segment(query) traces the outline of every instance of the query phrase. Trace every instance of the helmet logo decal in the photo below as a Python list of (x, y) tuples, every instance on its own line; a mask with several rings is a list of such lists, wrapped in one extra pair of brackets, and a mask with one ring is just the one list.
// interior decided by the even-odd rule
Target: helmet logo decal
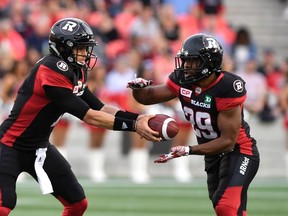
[(240, 93), (241, 92), (244, 90), (244, 86), (242, 81), (240, 80), (235, 80), (233, 83), (233, 87), (235, 91)]
[(67, 63), (61, 60), (62, 61), (58, 61), (56, 64), (59, 69), (63, 71), (67, 71), (68, 70), (68, 66)]
[(73, 32), (75, 28), (77, 25), (77, 23), (71, 21), (67, 21), (67, 23), (65, 23), (65, 24), (62, 28), (62, 30), (66, 31)]
[(69, 19), (69, 21), (61, 23), (60, 30), (63, 34), (65, 34), (70, 35), (75, 33), (79, 28), (79, 24), (76, 22), (70, 21)]
[(207, 49), (212, 49), (216, 51), (220, 50), (220, 47), (218, 43), (215, 39), (211, 37), (208, 37), (204, 39), (204, 44)]

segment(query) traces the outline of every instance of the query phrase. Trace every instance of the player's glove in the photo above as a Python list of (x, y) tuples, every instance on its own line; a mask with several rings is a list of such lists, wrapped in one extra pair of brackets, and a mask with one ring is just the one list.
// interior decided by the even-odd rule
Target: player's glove
[(136, 89), (144, 88), (148, 86), (153, 84), (153, 81), (151, 80), (147, 80), (140, 77), (138, 78), (136, 78), (132, 80), (127, 83), (127, 88)]
[(184, 156), (188, 156), (189, 155), (190, 147), (188, 146), (175, 146), (177, 147), (172, 147), (169, 154), (165, 154), (159, 155), (159, 157), (158, 159), (153, 162), (155, 163), (165, 163), (170, 160), (176, 158)]

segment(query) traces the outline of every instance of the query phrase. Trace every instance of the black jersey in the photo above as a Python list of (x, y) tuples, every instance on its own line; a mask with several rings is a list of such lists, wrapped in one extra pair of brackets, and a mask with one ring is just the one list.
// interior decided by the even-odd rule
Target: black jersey
[(19, 90), (12, 110), (9, 116), (2, 124), (0, 128), (0, 142), (13, 148), (24, 150), (33, 150), (42, 147), (46, 147), (49, 142), (49, 137), (54, 127), (62, 115), (67, 112), (72, 114), (80, 119), (84, 117), (89, 108), (99, 109), (104, 105), (99, 101), (93, 103), (91, 97), (92, 93), (88, 89), (86, 85), (87, 77), (87, 71), (72, 67), (57, 57), (52, 55), (48, 55), (37, 62), (22, 85)]
[(199, 144), (206, 143), (221, 136), (217, 123), (218, 115), (220, 111), (231, 109), (241, 105), (242, 109), (242, 122), (235, 148), (240, 148), (240, 152), (249, 155), (258, 155), (257, 149), (255, 146), (256, 142), (250, 135), (250, 129), (248, 124), (244, 121), (243, 110), (243, 104), (246, 98), (245, 82), (238, 76), (232, 73), (226, 72), (221, 72), (216, 80), (211, 85), (204, 89), (193, 85), (186, 85), (180, 84), (177, 78), (177, 70), (170, 75), (166, 85), (175, 93), (181, 102), (184, 113), (187, 120), (190, 121), (193, 126), (198, 143)]

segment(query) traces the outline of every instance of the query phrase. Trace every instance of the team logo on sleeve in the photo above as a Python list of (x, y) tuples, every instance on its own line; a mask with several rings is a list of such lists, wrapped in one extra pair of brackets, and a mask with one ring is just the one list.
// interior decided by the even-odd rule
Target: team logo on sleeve
[(239, 80), (235, 80), (233, 84), (233, 87), (235, 91), (240, 93), (241, 92), (244, 90), (244, 85), (243, 81)]
[(61, 60), (56, 63), (56, 64), (58, 68), (59, 69), (63, 71), (67, 71), (68, 70), (68, 66), (67, 63)]

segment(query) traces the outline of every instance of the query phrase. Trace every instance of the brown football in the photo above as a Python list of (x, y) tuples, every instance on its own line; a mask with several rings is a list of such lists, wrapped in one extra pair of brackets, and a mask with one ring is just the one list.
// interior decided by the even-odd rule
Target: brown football
[(169, 140), (173, 138), (178, 134), (179, 130), (178, 126), (175, 120), (171, 117), (167, 115), (163, 114), (156, 114), (156, 116), (152, 118), (148, 121), (148, 124), (151, 129), (159, 132), (159, 136), (163, 142), (164, 141)]

